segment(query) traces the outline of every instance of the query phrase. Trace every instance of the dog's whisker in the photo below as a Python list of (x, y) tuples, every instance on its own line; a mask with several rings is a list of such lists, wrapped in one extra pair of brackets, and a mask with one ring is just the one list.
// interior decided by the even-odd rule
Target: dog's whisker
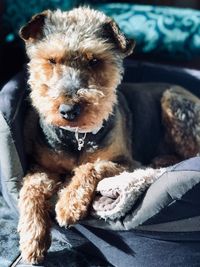
[(82, 96), (91, 97), (89, 96), (96, 97), (105, 97), (105, 94), (101, 91), (96, 89), (88, 88), (90, 89), (81, 88), (83, 89), (79, 89), (77, 93), (77, 95)]

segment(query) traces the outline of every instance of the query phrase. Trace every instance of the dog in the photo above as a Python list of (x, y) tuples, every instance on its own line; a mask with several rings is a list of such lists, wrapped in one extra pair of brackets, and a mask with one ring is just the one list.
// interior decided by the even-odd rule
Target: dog
[[(132, 171), (141, 165), (133, 156), (131, 134), (131, 117), (125, 97), (118, 91), (123, 75), (123, 59), (132, 53), (136, 42), (127, 39), (114, 21), (99, 11), (93, 10), (87, 7), (80, 7), (67, 12), (55, 11), (48, 10), (34, 16), (26, 25), (21, 28), (19, 35), (25, 42), (27, 54), (30, 60), (28, 64), (31, 107), (26, 117), (24, 134), (26, 150), (30, 165), (29, 170), (23, 181), (19, 197), (19, 207), (20, 215), (18, 229), (20, 236), (20, 248), (23, 260), (35, 264), (42, 261), (51, 243), (50, 229), (52, 208), (51, 203), (52, 196), (59, 194), (55, 208), (56, 219), (60, 226), (68, 226), (76, 223), (87, 215), (98, 182), (103, 178), (117, 175), (124, 171)], [(168, 135), (178, 153), (186, 157), (197, 154), (199, 147), (195, 134), (191, 135), (190, 150), (185, 149), (185, 141), (180, 134), (185, 129), (179, 121), (184, 122), (184, 117), (180, 109), (177, 114), (177, 106), (173, 104), (179, 99), (183, 102), (184, 96), (177, 87), (167, 91), (162, 95), (161, 104), (163, 111), (163, 119), (167, 126)], [(196, 104), (199, 100), (184, 89), (185, 99), (192, 98)]]

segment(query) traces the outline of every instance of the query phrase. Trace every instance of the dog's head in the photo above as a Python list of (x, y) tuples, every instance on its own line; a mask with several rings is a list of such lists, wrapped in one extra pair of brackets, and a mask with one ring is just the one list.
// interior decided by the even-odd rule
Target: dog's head
[(113, 111), (113, 107), (117, 100), (116, 89), (121, 80), (123, 72), (123, 68), (122, 64), (123, 58), (130, 54), (134, 47), (134, 42), (127, 39), (113, 20), (102, 13), (85, 7), (81, 7), (68, 12), (54, 11), (47, 10), (33, 17), (31, 21), (20, 30), (20, 37), (25, 40), (27, 52), (30, 59), (29, 66), (30, 75), (29, 82), (31, 89), (31, 97), (33, 105), (46, 122), (59, 127), (64, 127), (70, 130), (77, 129), (81, 132), (91, 132), (100, 127)]

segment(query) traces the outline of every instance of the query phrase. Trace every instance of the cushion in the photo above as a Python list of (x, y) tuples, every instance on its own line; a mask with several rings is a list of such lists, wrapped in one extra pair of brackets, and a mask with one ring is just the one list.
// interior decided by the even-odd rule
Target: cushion
[(144, 5), (138, 5), (126, 3), (111, 3), (109, 4), (100, 4), (95, 6), (109, 16), (113, 17), (119, 25), (124, 33), (131, 38), (136, 39), (137, 42), (136, 51), (146, 53), (153, 52), (157, 54), (165, 54), (169, 57), (189, 59), (193, 56), (199, 55), (200, 47), (199, 26), (200, 12), (192, 9)]
[[(179, 213), (179, 217), (170, 215), (170, 217), (164, 215), (170, 206), (173, 213), (179, 203), (183, 204), (182, 198), (186, 196), (188, 197), (187, 193), (192, 189), (198, 190), (199, 178), (199, 170), (198, 166), (199, 159), (198, 157), (182, 163), (182, 165), (177, 165), (167, 170), (149, 189), (146, 194), (141, 196), (135, 207), (135, 201), (123, 219), (119, 218), (119, 221), (112, 221), (109, 223), (105, 223), (100, 220), (88, 222), (95, 226), (103, 227), (111, 229), (134, 229), (141, 225), (147, 229), (147, 225), (169, 222), (176, 220), (185, 219), (198, 216), (199, 210), (188, 208)], [(26, 159), (24, 155), (23, 142), (23, 125), (24, 115), (26, 111), (27, 105), (25, 98), (28, 92), (26, 85), (26, 74), (23, 72), (16, 76), (7, 84), (4, 87), (0, 93), (0, 113), (1, 132), (0, 145), (2, 153), (0, 154), (1, 172), (1, 177), (2, 193), (8, 204), (17, 214), (17, 200), (22, 177), (26, 171)], [(184, 80), (192, 79), (197, 83), (198, 81), (196, 73), (185, 70), (183, 70)], [(148, 70), (148, 64), (139, 65), (137, 62), (132, 64), (133, 73), (137, 67)], [(150, 65), (150, 69), (153, 74), (153, 67), (158, 67)], [(160, 71), (165, 72), (165, 66)], [(177, 69), (177, 74), (181, 71)], [(162, 76), (163, 79), (168, 76)], [(156, 196), (155, 198), (151, 196)]]

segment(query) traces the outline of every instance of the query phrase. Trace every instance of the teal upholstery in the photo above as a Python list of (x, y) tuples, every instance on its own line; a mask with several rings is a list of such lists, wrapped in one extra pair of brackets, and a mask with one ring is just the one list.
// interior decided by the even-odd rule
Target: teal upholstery
[(136, 51), (146, 53), (150, 52), (165, 53), (177, 58), (181, 57), (188, 58), (200, 54), (200, 12), (192, 9), (187, 9), (163, 7), (127, 4), (123, 3), (119, 4), (114, 3), (112, 4), (107, 4), (97, 5), (96, 7), (115, 19), (127, 36), (136, 39), (137, 42)]
[[(190, 9), (162, 7), (157, 6), (139, 5), (120, 3), (106, 3), (104, 4), (95, 4), (94, 7), (104, 12), (109, 16), (113, 17), (120, 26), (120, 27), (130, 38), (134, 38), (137, 42), (136, 51), (146, 53), (152, 52), (161, 53), (166, 53), (177, 58), (179, 57), (190, 58), (195, 55), (200, 54), (200, 11)], [(6, 41), (10, 42), (14, 40), (19, 29), (32, 15), (46, 9), (53, 9), (60, 8), (63, 10), (68, 10), (84, 2), (79, 0), (51, 0), (47, 1), (39, 0), (28, 0), (30, 1), (18, 0), (14, 1), (10, 0), (5, 0), (5, 11), (3, 17), (4, 24), (8, 31), (6, 35)], [(92, 3), (101, 1), (87, 1)]]
[[(25, 60), (23, 42), (19, 40), (18, 33), (19, 29), (25, 22), (29, 20), (32, 15), (47, 9), (55, 9), (59, 8), (63, 10), (68, 10), (80, 5), (86, 3), (104, 12), (109, 16), (113, 17), (127, 36), (135, 39), (137, 43), (135, 51), (135, 55), (147, 60), (149, 56), (159, 62), (178, 63), (191, 64), (191, 62), (198, 63), (197, 59), (200, 54), (200, 11), (189, 9), (164, 7), (143, 5), (137, 5), (130, 3), (107, 3), (110, 1), (86, 0), (50, 0), (46, 1), (40, 0), (3, 0), (3, 9), (0, 10), (0, 17), (3, 10), (2, 24), (0, 22), (0, 40), (1, 38), (0, 49), (1, 64), (3, 67), (0, 82), (0, 86), (4, 83), (20, 69)], [(13, 62), (13, 57), (16, 60)]]

